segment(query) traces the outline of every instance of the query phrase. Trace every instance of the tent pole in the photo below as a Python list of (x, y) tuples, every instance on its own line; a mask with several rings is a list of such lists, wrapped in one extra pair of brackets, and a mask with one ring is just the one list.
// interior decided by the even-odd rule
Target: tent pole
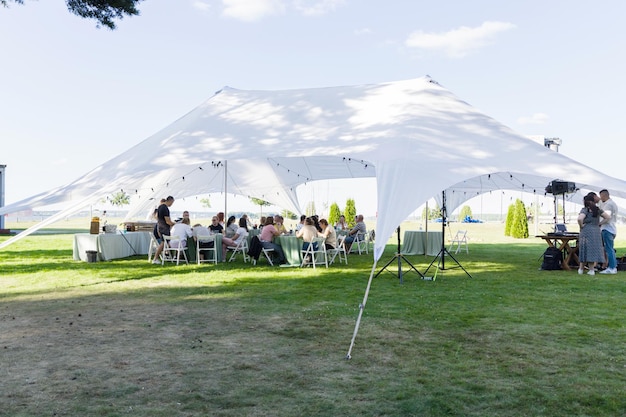
[(228, 193), (227, 186), (227, 160), (225, 160), (224, 163), (224, 199), (225, 197), (224, 206), (224, 218), (226, 219), (228, 218), (227, 203), (227, 191)]
[(353, 348), (360, 324), (362, 316), (367, 300), (374, 274), (375, 268), (376, 270), (377, 261), (374, 261), (366, 289), (362, 303), (359, 306), (359, 312), (356, 323), (352, 338), (349, 349), (346, 356), (346, 359), (351, 359), (351, 353)]

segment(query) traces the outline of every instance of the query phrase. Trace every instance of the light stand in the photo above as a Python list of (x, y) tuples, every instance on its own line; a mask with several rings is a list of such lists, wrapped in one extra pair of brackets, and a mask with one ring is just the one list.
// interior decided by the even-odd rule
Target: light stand
[(377, 272), (374, 278), (378, 276), (384, 270), (395, 260), (397, 260), (398, 266), (398, 277), (401, 284), (403, 283), (402, 263), (403, 259), (410, 267), (410, 269), (414, 270), (423, 279), (425, 278), (423, 274), (414, 266), (401, 254), (400, 231), (400, 225), (397, 228), (397, 253), (382, 267), (380, 271)]
[(445, 243), (445, 229), (447, 220), (447, 216), (446, 201), (445, 191), (442, 192), (442, 241), (441, 248), (439, 252), (428, 267), (425, 272), (426, 274), (438, 259), (437, 268), (433, 277), (422, 277), (425, 279), (435, 281), (438, 270), (446, 271), (445, 263), (445, 259), (446, 253), (457, 265), (457, 267), (462, 269), (466, 273), (469, 278), (473, 278), (471, 276), (463, 267), (452, 255), (447, 249)]

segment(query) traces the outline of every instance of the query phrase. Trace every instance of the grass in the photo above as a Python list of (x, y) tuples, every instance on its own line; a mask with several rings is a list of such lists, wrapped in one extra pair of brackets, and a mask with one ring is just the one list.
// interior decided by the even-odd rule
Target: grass
[[(401, 416), (625, 416), (626, 357), (624, 315), (626, 304), (626, 272), (615, 275), (578, 276), (575, 271), (538, 271), (545, 242), (531, 239), (516, 242), (500, 236), (499, 225), (470, 225), (470, 253), (456, 256), (472, 278), (456, 267), (440, 272), (435, 282), (420, 280), (414, 272), (406, 272), (401, 286), (394, 271), (384, 271), (374, 279), (350, 361), (345, 358), (372, 265), (371, 256), (350, 255), (348, 266), (333, 266), (327, 270), (255, 267), (240, 262), (224, 265), (152, 266), (142, 257), (91, 264), (72, 261), (72, 234), (34, 235), (0, 251), (0, 415), (117, 416)], [(407, 258), (423, 272), (432, 258), (414, 255)], [(381, 262), (392, 257), (396, 246), (389, 244)], [(618, 255), (623, 253), (626, 242), (618, 240)], [(456, 266), (447, 258), (447, 267)]]

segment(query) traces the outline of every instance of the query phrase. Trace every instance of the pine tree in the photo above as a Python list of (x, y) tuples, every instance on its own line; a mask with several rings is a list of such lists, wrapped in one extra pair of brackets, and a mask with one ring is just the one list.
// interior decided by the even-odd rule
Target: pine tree
[(336, 203), (333, 202), (330, 207), (330, 209), (329, 216), (327, 220), (330, 225), (334, 225), (338, 222), (339, 218), (341, 215), (341, 211), (339, 207)]
[(357, 213), (355, 205), (355, 201), (352, 199), (347, 199), (346, 204), (345, 210), (344, 211), (344, 215), (349, 226), (352, 227), (356, 224), (355, 219), (355, 215), (356, 217)]
[(512, 203), (508, 208), (506, 220), (505, 225), (504, 235), (507, 236), (511, 236), (511, 232), (514, 216), (515, 207)]
[(528, 238), (529, 234), (528, 229), (528, 221), (526, 209), (524, 203), (520, 199), (516, 199), (514, 213), (511, 229), (511, 236), (515, 238)]

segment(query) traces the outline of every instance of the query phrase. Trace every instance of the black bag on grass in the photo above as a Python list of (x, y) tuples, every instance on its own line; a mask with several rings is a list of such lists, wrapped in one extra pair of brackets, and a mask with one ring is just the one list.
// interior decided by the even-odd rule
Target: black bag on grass
[(543, 262), (541, 266), (541, 270), (558, 270), (562, 269), (563, 256), (561, 251), (557, 248), (553, 247), (548, 247), (545, 251), (543, 255)]

